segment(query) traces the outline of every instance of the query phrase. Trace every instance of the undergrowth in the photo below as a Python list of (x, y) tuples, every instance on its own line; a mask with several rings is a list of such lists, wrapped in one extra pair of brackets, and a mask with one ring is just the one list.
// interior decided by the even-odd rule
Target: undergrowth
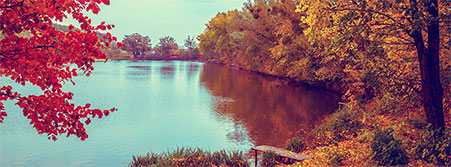
[(143, 156), (139, 155), (135, 156), (132, 156), (133, 160), (129, 164), (130, 167), (166, 167), (189, 166), (199, 166), (203, 167), (212, 166), (239, 166), (246, 167), (250, 165), (247, 159), (241, 151), (231, 151), (231, 152), (223, 150), (215, 152), (206, 151), (199, 149), (188, 148), (182, 147), (172, 151), (173, 152), (157, 153), (149, 153)]

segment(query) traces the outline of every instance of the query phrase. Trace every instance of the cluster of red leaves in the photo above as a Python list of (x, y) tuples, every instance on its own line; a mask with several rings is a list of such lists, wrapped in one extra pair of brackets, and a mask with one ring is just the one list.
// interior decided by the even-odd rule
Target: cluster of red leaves
[[(106, 116), (112, 111), (116, 111), (115, 107), (109, 110), (90, 109), (90, 104), (78, 106), (70, 102), (73, 96), (72, 92), (65, 92), (61, 89), (63, 84), (68, 81), (73, 82), (71, 77), (78, 76), (77, 72), (89, 76), (93, 69), (92, 63), (97, 59), (103, 59), (107, 57), (100, 50), (116, 40), (109, 32), (102, 39), (98, 39), (98, 30), (110, 30), (114, 25), (107, 25), (103, 22), (97, 26), (92, 26), (89, 18), (81, 12), (86, 11), (91, 11), (97, 15), (101, 3), (108, 5), (110, 0), (2, 0), (0, 4), (0, 76), (10, 78), (21, 85), (30, 84), (39, 86), (44, 93), (40, 95), (22, 96), (19, 92), (14, 92), (12, 87), (8, 85), (0, 85), (0, 124), (6, 115), (2, 101), (9, 100), (17, 100), (17, 105), (23, 109), (24, 116), (30, 119), (30, 123), (36, 128), (39, 134), (47, 134), (50, 139), (56, 140), (56, 136), (67, 133), (67, 136), (75, 135), (83, 141), (87, 136), (84, 126), (91, 122), (89, 116), (101, 118), (104, 114)], [(77, 30), (71, 25), (68, 32), (59, 31), (52, 27), (52, 21), (61, 21), (68, 16), (73, 18), (79, 22), (81, 30)], [(24, 32), (32, 34), (24, 38)]]

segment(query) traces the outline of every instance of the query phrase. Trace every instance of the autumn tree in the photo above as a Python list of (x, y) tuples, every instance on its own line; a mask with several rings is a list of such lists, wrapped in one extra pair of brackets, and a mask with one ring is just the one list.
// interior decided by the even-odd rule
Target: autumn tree
[(210, 59), (216, 61), (221, 62), (221, 59), (230, 59), (230, 54), (225, 53), (229, 51), (234, 47), (230, 47), (230, 35), (231, 31), (228, 31), (229, 24), (232, 24), (233, 19), (232, 15), (239, 11), (233, 10), (235, 11), (230, 11), (226, 13), (219, 13), (207, 23), (206, 29), (199, 37), (199, 49), (201, 53)]
[(147, 36), (143, 36), (137, 33), (134, 33), (130, 35), (125, 35), (125, 36), (122, 42), (126, 44), (127, 46), (125, 47), (126, 51), (132, 54), (135, 58), (142, 57), (146, 54), (145, 53), (151, 50), (151, 39)]
[(225, 13), (218, 13), (207, 25), (206, 31), (199, 36), (199, 48), (204, 55), (223, 63), (237, 65), (250, 70), (253, 70), (275, 75), (280, 75), (284, 76), (289, 75), (294, 78), (298, 77), (299, 68), (294, 69), (301, 57), (305, 55), (305, 51), (309, 44), (302, 33), (303, 27), (300, 26), (302, 14), (294, 11), (298, 1), (288, 0), (253, 0), (246, 3), (241, 11), (235, 10), (229, 11)]
[[(67, 134), (67, 136), (74, 135), (84, 141), (88, 136), (84, 127), (91, 122), (91, 118), (107, 116), (116, 109), (107, 110), (91, 109), (89, 104), (79, 106), (69, 101), (74, 97), (74, 93), (62, 91), (63, 83), (72, 82), (73, 77), (81, 74), (89, 76), (94, 68), (92, 64), (97, 59), (102, 59), (106, 56), (99, 50), (110, 43), (99, 40), (97, 31), (111, 29), (114, 25), (107, 25), (103, 22), (97, 26), (92, 26), (89, 18), (85, 16), (85, 12), (90, 12), (97, 14), (100, 10), (99, 6), (101, 3), (109, 5), (109, 0), (61, 0), (57, 2), (48, 0), (37, 1), (21, 0), (5, 0), (0, 2), (0, 76), (10, 79), (21, 85), (36, 85), (42, 90), (42, 94), (23, 95), (15, 91), (11, 85), (0, 85), (0, 123), (7, 115), (3, 104), (4, 100), (17, 100), (16, 105), (23, 109), (23, 115), (28, 118), (39, 134), (47, 134), (50, 139), (56, 140), (58, 135)], [(71, 17), (80, 23), (80, 30), (75, 30), (72, 24), (67, 32), (57, 30), (51, 25), (56, 21), (60, 22), (67, 17)], [(117, 39), (108, 32), (104, 38), (111, 42)], [(26, 38), (23, 33), (30, 33)]]
[[(355, 1), (340, 0), (336, 1), (324, 1), (314, 0), (312, 1), (302, 1), (298, 7), (298, 11), (307, 15), (301, 20), (310, 26), (306, 31), (312, 44), (315, 48), (316, 55), (323, 58), (324, 62), (342, 69), (342, 77), (351, 79), (346, 83), (353, 82), (349, 87), (351, 91), (356, 90), (350, 96), (362, 94), (361, 90), (365, 90), (366, 83), (375, 83), (380, 86), (384, 97), (390, 93), (405, 101), (416, 97), (415, 92), (421, 97), (422, 105), (427, 117), (427, 122), (431, 124), (434, 129), (444, 127), (443, 100), (443, 87), (441, 83), (441, 79), (447, 83), (446, 77), (441, 77), (440, 72), (449, 74), (450, 63), (449, 56), (449, 35), (450, 1), (429, 0), (421, 1), (417, 0)], [(366, 80), (364, 75), (373, 76), (371, 80)], [(326, 69), (324, 73), (336, 73)], [(411, 56), (416, 55), (416, 59)], [(449, 91), (449, 85), (446, 86)]]
[(193, 56), (193, 53), (198, 46), (195, 40), (195, 38), (188, 36), (186, 40), (185, 39), (185, 43), (184, 45), (188, 50), (188, 54), (189, 56)]
[(158, 45), (158, 49), (157, 50), (160, 54), (164, 56), (168, 56), (174, 51), (178, 49), (178, 45), (173, 37), (167, 36), (166, 36), (159, 39), (160, 41)]

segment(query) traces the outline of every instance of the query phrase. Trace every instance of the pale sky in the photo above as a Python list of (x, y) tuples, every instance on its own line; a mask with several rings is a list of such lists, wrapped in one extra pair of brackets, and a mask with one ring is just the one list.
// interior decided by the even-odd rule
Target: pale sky
[[(93, 20), (93, 25), (97, 25), (104, 21), (109, 24), (114, 24), (115, 28), (110, 32), (119, 39), (118, 41), (123, 39), (124, 35), (128, 35), (136, 32), (142, 35), (151, 37), (152, 43), (152, 48), (156, 45), (161, 37), (169, 35), (175, 38), (179, 46), (183, 44), (188, 35), (196, 37), (202, 33), (206, 26), (204, 25), (219, 12), (224, 12), (236, 9), (241, 9), (247, 0), (110, 0), (110, 6), (101, 5), (101, 10), (97, 16), (91, 13), (87, 15)], [(64, 25), (73, 21), (64, 21)]]

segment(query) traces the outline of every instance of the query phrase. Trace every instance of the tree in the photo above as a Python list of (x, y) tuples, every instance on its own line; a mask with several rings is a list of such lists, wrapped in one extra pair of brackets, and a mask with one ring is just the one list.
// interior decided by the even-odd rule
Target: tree
[[(411, 5), (410, 7), (412, 20), (414, 22), (408, 34), (414, 39), (414, 41), (420, 65), (420, 70), (422, 87), (423, 105), (427, 118), (427, 122), (431, 124), (435, 129), (444, 127), (443, 100), (443, 88), (440, 79), (440, 44), (439, 25), (438, 0), (421, 1), (417, 3), (417, 0), (410, 0)], [(427, 13), (424, 17), (427, 21), (422, 23), (420, 22), (423, 18), (418, 17), (420, 11), (416, 5), (425, 6), (420, 8), (426, 9)], [(426, 31), (428, 40), (426, 48), (422, 33), (422, 31)], [(425, 29), (419, 27), (427, 25)]]
[[(427, 117), (427, 122), (431, 124), (433, 128), (444, 128), (443, 99), (443, 89), (440, 76), (440, 54), (444, 58), (449, 57), (449, 46), (439, 45), (446, 42), (441, 37), (446, 37), (449, 45), (449, 36), (440, 32), (449, 32), (449, 15), (450, 1), (429, 0), (421, 1), (416, 0), (356, 1), (339, 0), (335, 1), (303, 1), (299, 4), (298, 11), (307, 14), (302, 20), (310, 26), (306, 32), (309, 36), (310, 40), (317, 49), (317, 54), (322, 54), (328, 60), (345, 60), (360, 64), (358, 68), (379, 68), (385, 70), (399, 65), (398, 69), (391, 69), (401, 71), (403, 73), (390, 76), (384, 82), (395, 80), (414, 74), (419, 75), (420, 91), (423, 107)], [(391, 86), (400, 89), (405, 86), (411, 90), (417, 90), (416, 85), (410, 86), (404, 82)], [(346, 71), (358, 71), (357, 67), (347, 66)], [(417, 61), (411, 61), (410, 55), (417, 54)], [(410, 83), (416, 83), (416, 78), (412, 77)], [(442, 52), (440, 48), (448, 48), (447, 51)], [(447, 66), (443, 69), (450, 68), (449, 64), (442, 63)], [(427, 44), (425, 44), (424, 38), (427, 38)], [(411, 64), (406, 66), (402, 63)], [(439, 10), (443, 12), (440, 16)], [(416, 53), (411, 51), (416, 49)]]
[[(7, 77), (22, 85), (35, 85), (41, 88), (43, 95), (24, 95), (14, 91), (11, 85), (0, 85), (0, 123), (7, 115), (2, 101), (9, 100), (17, 100), (16, 105), (23, 109), (23, 115), (28, 118), (39, 134), (46, 134), (50, 139), (57, 140), (56, 136), (63, 134), (74, 135), (83, 140), (88, 137), (84, 127), (91, 122), (90, 118), (108, 116), (115, 108), (109, 110), (91, 109), (89, 104), (80, 106), (70, 102), (74, 94), (70, 92), (65, 92), (61, 89), (63, 84), (69, 81), (73, 83), (72, 78), (80, 73), (89, 76), (93, 69), (92, 63), (97, 59), (102, 59), (106, 57), (100, 50), (110, 44), (98, 38), (98, 30), (110, 30), (114, 25), (107, 25), (103, 22), (97, 26), (92, 26), (89, 18), (84, 15), (85, 11), (97, 14), (100, 10), (99, 6), (101, 3), (109, 5), (109, 0), (61, 0), (57, 2), (48, 0), (37, 1), (19, 0), (5, 0), (0, 2), (0, 46), (0, 77)], [(68, 32), (57, 31), (52, 25), (54, 21), (61, 21), (68, 16), (71, 16), (80, 23), (80, 30), (74, 30), (74, 26), (70, 25)], [(109, 41), (117, 41), (108, 32), (103, 38)], [(29, 33), (31, 36), (23, 37), (23, 33)]]
[(174, 51), (178, 49), (178, 47), (177, 43), (176, 43), (174, 38), (169, 36), (167, 36), (160, 38), (160, 39), (158, 51), (164, 56), (168, 56)]
[(151, 39), (147, 36), (143, 36), (137, 33), (134, 33), (130, 35), (125, 35), (125, 37), (122, 42), (126, 44), (126, 51), (132, 54), (136, 57), (143, 57), (145, 53), (146, 52), (151, 50)]
[(185, 41), (184, 47), (185, 46), (188, 50), (188, 52), (189, 56), (193, 56), (193, 52), (195, 48), (196, 49), (198, 47), (196, 42), (194, 38), (191, 38), (189, 35), (188, 37)]
[(297, 4), (295, 0), (253, 0), (245, 3), (242, 11), (235, 10), (224, 13), (218, 13), (207, 25), (207, 30), (199, 36), (199, 48), (203, 54), (210, 58), (223, 63), (228, 63), (240, 66), (249, 70), (253, 70), (275, 75), (288, 76), (295, 78), (298, 76), (300, 64), (308, 64), (307, 61), (300, 62), (305, 53), (306, 48), (309, 44), (302, 32), (303, 28), (299, 26), (302, 15), (293, 10)]

